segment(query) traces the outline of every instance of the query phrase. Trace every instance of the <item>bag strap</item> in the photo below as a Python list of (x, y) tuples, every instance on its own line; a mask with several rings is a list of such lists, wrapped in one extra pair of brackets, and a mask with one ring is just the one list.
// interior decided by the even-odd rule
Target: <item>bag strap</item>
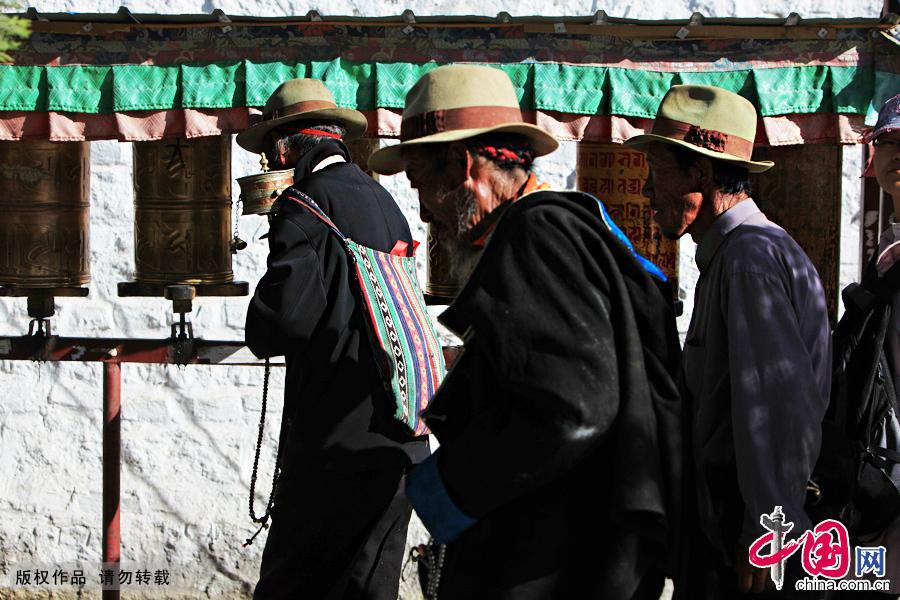
[(348, 239), (332, 221), (328, 216), (310, 196), (295, 188), (291, 187), (286, 190), (282, 195), (310, 211), (313, 215), (321, 221), (327, 226), (345, 243)]

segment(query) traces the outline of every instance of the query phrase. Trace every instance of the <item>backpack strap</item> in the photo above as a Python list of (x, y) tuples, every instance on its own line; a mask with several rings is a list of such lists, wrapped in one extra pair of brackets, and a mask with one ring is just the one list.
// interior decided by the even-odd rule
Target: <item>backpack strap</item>
[(310, 196), (293, 187), (291, 187), (283, 192), (283, 196), (291, 200), (306, 209), (322, 222), (345, 243), (348, 239), (332, 221), (328, 216)]

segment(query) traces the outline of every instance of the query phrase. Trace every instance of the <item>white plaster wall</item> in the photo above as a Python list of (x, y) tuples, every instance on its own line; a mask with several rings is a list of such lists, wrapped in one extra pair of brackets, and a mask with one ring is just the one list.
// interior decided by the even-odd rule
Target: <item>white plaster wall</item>
[[(245, 550), (240, 545), (252, 531), (245, 511), (260, 404), (262, 370), (258, 368), (128, 366), (123, 367), (122, 539), (123, 559), (150, 568), (170, 568), (181, 597), (244, 598), (253, 589), (264, 539)], [(16, 566), (53, 565), (100, 560), (102, 373), (99, 365), (36, 363), (0, 361), (0, 597), (4, 597), (5, 573), (14, 576)], [(323, 0), (315, 3), (244, 1), (107, 0), (90, 3), (67, 0), (36, 1), (38, 11), (114, 12), (122, 3), (134, 12), (201, 13), (220, 7), (230, 14), (276, 15), (303, 14), (312, 7), (325, 14), (395, 15), (407, 7), (419, 14), (495, 14), (502, 9), (514, 14), (589, 14), (601, 7), (611, 15), (638, 18), (683, 18), (696, 11), (715, 16), (783, 16), (792, 10), (811, 17), (878, 16), (880, 0), (796, 0), (790, 3), (767, 0), (713, 0), (584, 2), (527, 0), (514, 3), (474, 1)], [(54, 329), (63, 335), (155, 337), (167, 336), (170, 306), (162, 299), (117, 298), (115, 283), (130, 279), (133, 261), (131, 169), (131, 145), (108, 141), (92, 143), (91, 204), (92, 283), (90, 299), (61, 299)], [(858, 268), (859, 148), (846, 149), (841, 272), (842, 283), (854, 280)], [(191, 318), (197, 335), (209, 339), (242, 339), (246, 299), (203, 299), (198, 300)], [(251, 246), (235, 258), (235, 278), (255, 284), (265, 266), (264, 218), (240, 218), (241, 235)], [(283, 392), (283, 374), (277, 368), (273, 375), (257, 505), (261, 511), (268, 492)], [(567, 142), (556, 154), (538, 161), (539, 174), (554, 186), (574, 185), (575, 145)], [(416, 237), (424, 244), (424, 230), (417, 218), (417, 202), (402, 175), (381, 179), (402, 205)], [(28, 325), (23, 299), (4, 299), (0, 301), (0, 335), (20, 335)], [(696, 273), (690, 240), (682, 245), (681, 268), (687, 312), (678, 322), (681, 332), (687, 328)], [(237, 177), (258, 171), (253, 157), (234, 146), (232, 176)], [(400, 597), (415, 598), (415, 576), (410, 567)], [(411, 541), (425, 537), (420, 524), (412, 523)]]
[(603, 9), (611, 16), (640, 19), (662, 19), (687, 18), (694, 12), (717, 17), (785, 17), (792, 11), (809, 18), (879, 16), (882, 0), (795, 0), (788, 2), (781, 0), (671, 0), (660, 2), (649, 0), (518, 0), (514, 2), (507, 0), (336, 0), (320, 0), (312, 2), (300, 2), (288, 0), (98, 0), (94, 2), (80, 2), (76, 0), (41, 0), (30, 3), (42, 12), (114, 12), (122, 5), (135, 12), (184, 13), (204, 13), (220, 7), (226, 14), (266, 16), (298, 15), (314, 9), (325, 15), (383, 16), (399, 14), (407, 8), (420, 15), (495, 15), (503, 10), (514, 16), (533, 15), (585, 15)]

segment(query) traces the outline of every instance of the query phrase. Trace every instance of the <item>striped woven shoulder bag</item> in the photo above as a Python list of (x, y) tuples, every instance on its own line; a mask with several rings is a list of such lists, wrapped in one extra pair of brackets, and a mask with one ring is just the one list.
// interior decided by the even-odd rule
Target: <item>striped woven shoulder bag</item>
[(417, 277), (414, 257), (382, 252), (357, 243), (345, 236), (311, 197), (293, 187), (287, 189), (282, 196), (304, 207), (327, 226), (340, 240), (355, 271), (355, 285), (351, 283), (358, 293), (369, 324), (369, 336), (384, 384), (395, 405), (394, 418), (403, 423), (416, 436), (427, 434), (428, 428), (420, 417), (445, 375), (445, 365), (441, 348), (436, 332), (428, 315)]

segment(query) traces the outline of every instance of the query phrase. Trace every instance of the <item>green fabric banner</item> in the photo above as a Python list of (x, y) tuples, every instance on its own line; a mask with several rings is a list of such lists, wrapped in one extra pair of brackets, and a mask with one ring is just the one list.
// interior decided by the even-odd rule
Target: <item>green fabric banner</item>
[(875, 74), (874, 92), (872, 96), (871, 104), (866, 119), (867, 125), (874, 125), (877, 120), (879, 111), (885, 102), (900, 91), (900, 74), (896, 73), (877, 71)]
[[(338, 105), (366, 111), (381, 108), (402, 109), (407, 90), (422, 75), (438, 65), (434, 63), (401, 63), (355, 62), (341, 60), (300, 63), (239, 61), (165, 66), (141, 65), (85, 66), (28, 66), (0, 65), (0, 111), (64, 111), (103, 114), (128, 111), (199, 108), (261, 107), (274, 89), (287, 78), (314, 77), (322, 79), (334, 95)], [(616, 115), (653, 118), (660, 100), (669, 86), (681, 83), (715, 85), (735, 91), (753, 102), (763, 116), (797, 113), (841, 113), (864, 114), (891, 89), (898, 89), (896, 75), (876, 73), (871, 66), (806, 66), (674, 73), (625, 68), (553, 63), (519, 63), (496, 65), (512, 78), (523, 110), (555, 111), (581, 115)]]

